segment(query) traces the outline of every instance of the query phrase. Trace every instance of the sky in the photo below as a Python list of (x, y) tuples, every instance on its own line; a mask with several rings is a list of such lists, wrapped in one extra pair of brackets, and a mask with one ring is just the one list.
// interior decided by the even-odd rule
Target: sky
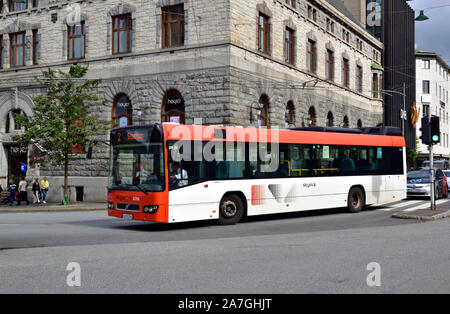
[[(416, 44), (418, 49), (436, 52), (437, 54), (441, 54), (446, 63), (450, 66), (450, 0), (416, 0), (412, 1), (408, 1), (410, 5), (415, 11), (416, 18), (419, 14), (420, 10), (424, 10), (424, 13), (430, 20), (420, 22), (416, 22)], [(434, 8), (440, 6), (446, 6), (448, 7)]]

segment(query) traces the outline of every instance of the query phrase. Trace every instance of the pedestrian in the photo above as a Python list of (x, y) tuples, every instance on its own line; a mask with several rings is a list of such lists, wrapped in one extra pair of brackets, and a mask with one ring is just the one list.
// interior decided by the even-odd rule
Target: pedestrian
[(46, 204), (46, 198), (48, 191), (49, 187), (49, 183), (46, 176), (45, 176), (41, 182), (42, 200), (43, 204)]
[(12, 180), (11, 180), (8, 187), (10, 203), (10, 206), (13, 206), (14, 204), (15, 196), (16, 198), (17, 187)]
[(25, 181), (25, 177), (22, 177), (22, 179), (19, 183), (19, 197), (17, 206), (19, 206), (21, 205), (21, 201), (26, 201), (27, 205), (29, 205), (29, 202), (27, 196), (27, 182)]
[(37, 203), (40, 204), (41, 195), (41, 191), (39, 183), (39, 179), (37, 177), (34, 182), (32, 187), (33, 197), (33, 204)]

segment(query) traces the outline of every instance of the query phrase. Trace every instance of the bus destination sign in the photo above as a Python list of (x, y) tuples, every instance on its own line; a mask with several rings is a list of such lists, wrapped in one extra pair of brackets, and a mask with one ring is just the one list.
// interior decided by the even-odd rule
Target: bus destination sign
[(145, 128), (141, 129), (128, 129), (118, 130), (114, 132), (113, 131), (112, 142), (115, 144), (120, 144), (139, 143), (148, 142), (149, 140), (149, 134), (151, 130), (152, 129)]

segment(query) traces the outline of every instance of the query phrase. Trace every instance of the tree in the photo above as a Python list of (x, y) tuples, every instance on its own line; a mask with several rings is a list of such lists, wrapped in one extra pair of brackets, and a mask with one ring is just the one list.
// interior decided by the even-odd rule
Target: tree
[(102, 80), (90, 80), (84, 79), (89, 68), (81, 66), (71, 66), (68, 73), (61, 71), (43, 71), (43, 77), (40, 81), (41, 85), (46, 88), (46, 92), (34, 98), (34, 116), (18, 115), (17, 122), (26, 130), (20, 135), (14, 136), (13, 140), (23, 147), (27, 147), (32, 144), (37, 144), (41, 146), (46, 158), (45, 163), (49, 163), (53, 166), (64, 166), (64, 204), (68, 199), (68, 173), (70, 157), (76, 154), (81, 154), (88, 145), (90, 138), (106, 130), (108, 124), (92, 114), (101, 110), (106, 103), (99, 101), (95, 91)]
[(418, 148), (419, 140), (416, 136), (414, 147), (410, 149), (409, 147), (407, 150), (407, 162), (410, 168), (411, 167), (416, 167), (416, 162), (419, 155), (419, 153), (417, 149)]

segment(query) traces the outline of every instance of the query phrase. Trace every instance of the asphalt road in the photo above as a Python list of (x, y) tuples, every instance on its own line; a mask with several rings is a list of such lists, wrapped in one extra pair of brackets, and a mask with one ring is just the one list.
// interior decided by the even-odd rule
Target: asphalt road
[[(203, 294), (220, 293), (421, 293), (450, 293), (450, 218), (428, 223), (390, 218), (391, 213), (427, 205), (425, 200), (399, 202), (389, 207), (371, 208), (359, 214), (347, 214), (338, 209), (325, 211), (251, 218), (248, 222), (232, 226), (221, 226), (214, 222), (201, 222), (170, 225), (123, 221), (108, 217), (105, 212), (23, 213), (0, 214), (0, 293), (199, 293)], [(66, 280), (73, 272), (66, 267), (73, 261), (80, 265), (81, 287), (69, 287)], [(366, 280), (373, 272), (367, 266), (374, 261), (380, 266), (381, 286), (369, 287)], [(450, 202), (440, 200), (440, 207), (450, 207)]]

